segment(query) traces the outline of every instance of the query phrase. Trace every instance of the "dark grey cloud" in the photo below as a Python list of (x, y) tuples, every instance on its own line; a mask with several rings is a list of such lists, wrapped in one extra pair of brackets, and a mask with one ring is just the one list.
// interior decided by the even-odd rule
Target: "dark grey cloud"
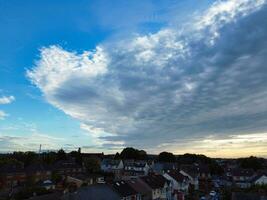
[[(204, 138), (210, 135), (214, 135), (218, 138), (225, 137), (235, 134), (262, 133), (267, 132), (266, 120), (267, 116), (267, 70), (266, 66), (267, 50), (266, 38), (267, 34), (267, 7), (264, 0), (255, 1), (246, 0), (243, 5), (236, 1), (227, 1), (216, 3), (188, 26), (188, 22), (182, 29), (170, 28), (163, 29), (154, 34), (139, 36), (125, 40), (106, 43), (97, 47), (95, 52), (86, 52), (81, 55), (63, 50), (59, 47), (53, 46), (42, 49), (40, 60), (28, 75), (44, 94), (48, 102), (75, 118), (80, 120), (92, 134), (96, 134), (101, 141), (100, 145), (104, 148), (113, 148), (130, 145), (150, 149), (160, 148), (164, 143), (177, 143), (191, 139)], [(228, 6), (228, 10), (223, 9)]]

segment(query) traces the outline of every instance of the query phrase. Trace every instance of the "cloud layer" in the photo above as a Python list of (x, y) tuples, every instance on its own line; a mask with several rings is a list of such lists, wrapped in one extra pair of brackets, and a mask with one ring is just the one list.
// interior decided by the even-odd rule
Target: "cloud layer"
[(27, 76), (42, 92), (47, 101), (67, 114), (81, 121), (81, 127), (98, 138), (98, 144), (104, 147), (130, 145), (155, 151), (168, 148), (194, 137), (196, 141), (214, 135), (218, 137), (229, 137), (258, 132), (267, 132), (267, 71), (266, 67), (267, 47), (266, 37), (267, 33), (267, 8), (265, 0), (217, 1), (203, 13), (178, 27), (167, 27), (154, 34), (140, 35), (119, 41), (111, 41), (107, 43), (98, 45), (94, 51), (85, 51), (82, 55), (72, 51), (68, 51), (58, 46), (51, 46), (42, 48), (40, 58), (32, 69), (27, 72)]
[[(0, 98), (0, 105), (9, 104), (13, 102), (14, 100), (15, 102), (15, 97), (13, 96), (3, 96), (1, 97)], [(0, 110), (0, 120), (4, 120), (8, 115), (7, 113), (2, 110)]]
[(13, 96), (4, 96), (0, 97), (0, 104), (8, 104), (12, 103), (15, 99), (15, 97)]

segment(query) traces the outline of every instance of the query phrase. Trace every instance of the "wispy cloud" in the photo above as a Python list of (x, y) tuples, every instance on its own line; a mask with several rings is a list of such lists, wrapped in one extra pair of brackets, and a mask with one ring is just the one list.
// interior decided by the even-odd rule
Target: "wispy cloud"
[(6, 119), (5, 118), (9, 115), (4, 112), (5, 111), (0, 110), (0, 120)]
[(3, 96), (1, 97), (0, 98), (0, 104), (9, 104), (13, 102), (14, 100), (15, 102), (15, 97), (13, 96)]
[(0, 151), (2, 152), (17, 151), (38, 151), (39, 149), (40, 144), (42, 144), (43, 150), (57, 150), (59, 147), (59, 142), (60, 142), (65, 139), (54, 137), (52, 137), (44, 134), (36, 133), (32, 133), (32, 134), (25, 136), (20, 136), (8, 135), (0, 134), (0, 143), (1, 147)]
[(102, 141), (99, 145), (108, 144), (109, 148), (128, 145), (154, 150), (158, 144), (167, 149), (176, 144), (178, 140), (187, 140), (187, 138), (204, 137), (208, 135), (218, 135), (222, 136), (237, 135), (266, 131), (267, 103), (266, 85), (267, 81), (266, 65), (267, 45), (266, 41), (267, 27), (265, 21), (267, 17), (266, 1), (262, 0), (217, 1), (208, 9), (189, 23), (181, 24), (181, 28), (173, 27), (164, 28), (154, 34), (140, 35), (119, 41), (112, 41), (98, 45), (94, 51), (80, 54), (68, 51), (58, 46), (45, 47), (41, 49), (41, 56), (33, 68), (27, 72), (27, 76), (43, 93), (47, 101), (67, 114), (81, 121), (81, 128), (87, 131)]

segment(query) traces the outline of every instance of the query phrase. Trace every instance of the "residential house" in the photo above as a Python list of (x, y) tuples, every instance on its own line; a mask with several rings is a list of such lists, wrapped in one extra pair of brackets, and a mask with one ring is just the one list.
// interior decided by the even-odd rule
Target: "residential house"
[(107, 159), (103, 159), (101, 163), (101, 170), (104, 172), (110, 172), (114, 174), (116, 179), (118, 179), (122, 176), (123, 168), (124, 170), (124, 165), (122, 160)]
[(252, 179), (252, 184), (255, 185), (267, 185), (267, 173), (262, 173), (256, 176)]
[(166, 179), (170, 181), (172, 185), (172, 195), (177, 197), (174, 199), (184, 199), (184, 196), (188, 193), (189, 185), (189, 178), (186, 176), (182, 174), (178, 171), (172, 171), (167, 173), (166, 173), (163, 175)]
[(213, 184), (211, 174), (208, 166), (204, 165), (200, 164), (202, 165), (197, 165), (196, 167), (199, 175), (198, 178), (199, 190), (205, 193), (207, 193), (212, 190), (213, 186)]
[(235, 185), (241, 188), (247, 188), (251, 186), (251, 181), (254, 177), (254, 173), (253, 170), (249, 169), (243, 169), (237, 168), (232, 171), (232, 179)]
[(66, 177), (68, 176), (72, 176), (80, 174), (86, 171), (84, 169), (81, 165), (77, 164), (74, 160), (62, 160), (57, 162), (53, 165), (53, 171), (54, 171)]
[(233, 195), (232, 196), (231, 200), (267, 200), (267, 196), (266, 195), (262, 195), (260, 194), (254, 193), (235, 192), (231, 194)]
[(145, 161), (144, 161), (127, 160), (123, 162), (124, 164), (124, 176), (128, 176), (132, 177), (139, 176), (147, 175), (150, 169), (148, 163)]
[(121, 200), (121, 198), (117, 192), (110, 186), (106, 184), (94, 184), (96, 185), (91, 185), (86, 187), (82, 187), (78, 189), (75, 193), (69, 193), (65, 194), (62, 198), (62, 200)]
[(121, 199), (122, 200), (141, 200), (141, 194), (139, 193), (135, 190), (125, 181), (117, 181), (112, 184), (112, 188), (118, 193)]
[(131, 187), (141, 195), (141, 199), (144, 200), (150, 200), (152, 197), (151, 188), (139, 178), (134, 178), (130, 180), (125, 181), (131, 186)]
[(67, 176), (66, 181), (69, 183), (75, 184), (78, 188), (82, 186), (83, 185), (101, 184), (105, 183), (104, 178), (103, 176), (95, 174), (90, 174), (82, 173), (84, 174), (80, 174), (72, 176)]
[(153, 168), (152, 166), (152, 171), (155, 173), (162, 174), (166, 173), (170, 171), (176, 170), (178, 169), (178, 165), (175, 163), (159, 162), (158, 163), (154, 163)]
[(13, 165), (6, 165), (0, 168), (0, 186), (6, 188), (12, 187), (25, 184), (27, 180), (27, 177), (25, 172), (23, 168), (24, 167)]
[(140, 177), (140, 178), (146, 185), (150, 187), (151, 195), (151, 199), (154, 200), (171, 200), (172, 196), (171, 195), (172, 188), (171, 190), (171, 184), (164, 176), (157, 174), (151, 174), (151, 175)]
[(199, 172), (196, 166), (192, 165), (182, 165), (180, 168), (180, 173), (189, 178), (189, 181), (192, 186), (194, 190), (198, 190), (199, 188)]
[(39, 164), (33, 164), (25, 168), (25, 170), (28, 180), (32, 181), (34, 183), (41, 181), (43, 181), (50, 180), (52, 172), (50, 167)]

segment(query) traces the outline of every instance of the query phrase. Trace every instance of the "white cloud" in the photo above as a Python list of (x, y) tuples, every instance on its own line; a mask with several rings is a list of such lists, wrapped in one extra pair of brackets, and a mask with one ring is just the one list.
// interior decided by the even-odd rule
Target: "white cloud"
[(58, 88), (62, 84), (69, 79), (74, 77), (78, 78), (81, 76), (91, 78), (105, 73), (107, 69), (108, 60), (107, 56), (104, 51), (101, 47), (97, 47), (95, 51), (91, 52), (87, 51), (80, 55), (74, 52), (69, 52), (64, 50), (58, 46), (53, 46), (41, 49), (41, 58), (35, 65), (39, 67), (32, 71), (28, 71), (28, 75), (34, 83), (40, 86), (43, 91), (49, 92), (54, 90)]
[(0, 110), (0, 120), (6, 119), (5, 118), (9, 115), (4, 112), (5, 111)]
[(59, 142), (63, 141), (65, 139), (54, 137), (52, 137), (44, 134), (36, 133), (31, 133), (30, 135), (20, 136), (10, 135), (0, 134), (0, 144), (1, 148), (0, 150), (1, 152), (20, 151), (38, 151), (39, 149), (40, 144), (42, 144), (43, 151), (44, 150), (57, 150), (59, 147)]
[(196, 25), (197, 29), (202, 30), (208, 28), (208, 30), (211, 35), (209, 39), (210, 44), (213, 44), (216, 38), (218, 38), (220, 34), (219, 29), (224, 25), (231, 22), (235, 21), (239, 17), (243, 17), (248, 15), (256, 11), (262, 7), (266, 2), (265, 0), (254, 0), (256, 1), (248, 0), (230, 0), (226, 1), (216, 1), (202, 17), (197, 21)]
[(8, 104), (12, 103), (15, 99), (15, 97), (13, 96), (4, 96), (0, 97), (0, 104)]
[[(267, 157), (267, 152), (266, 148), (267, 142), (267, 132), (264, 133), (240, 134), (219, 137), (216, 135), (211, 135), (204, 137), (195, 137), (188, 139), (172, 141), (173, 142), (165, 143), (161, 144), (156, 147), (158, 150), (162, 151), (167, 148), (171, 151), (177, 154), (182, 154), (186, 152), (189, 153), (194, 153), (198, 152), (212, 157), (225, 157), (232, 158), (245, 157), (249, 155), (257, 155), (263, 157)], [(242, 151), (239, 150), (242, 149)]]
[[(187, 138), (195, 135), (218, 134), (231, 134), (243, 130), (249, 132), (267, 128), (264, 124), (267, 94), (265, 86), (267, 77), (265, 69), (267, 44), (263, 42), (267, 31), (267, 27), (259, 22), (266, 16), (265, 0), (248, 0), (240, 1), (234, 0), (232, 1), (219, 1), (213, 5), (197, 19), (194, 19), (189, 27), (186, 25), (179, 30), (175, 27), (169, 27), (154, 34), (142, 35), (120, 41), (114, 41), (97, 47), (94, 52), (85, 51), (81, 54), (65, 50), (57, 46), (42, 48), (40, 59), (33, 68), (27, 72), (28, 77), (43, 93), (47, 101), (67, 114), (81, 121), (81, 128), (95, 136), (99, 145), (132, 145), (154, 149), (156, 144), (168, 144), (178, 138)], [(259, 16), (253, 15), (258, 10)], [(250, 31), (248, 35), (243, 33)]]

